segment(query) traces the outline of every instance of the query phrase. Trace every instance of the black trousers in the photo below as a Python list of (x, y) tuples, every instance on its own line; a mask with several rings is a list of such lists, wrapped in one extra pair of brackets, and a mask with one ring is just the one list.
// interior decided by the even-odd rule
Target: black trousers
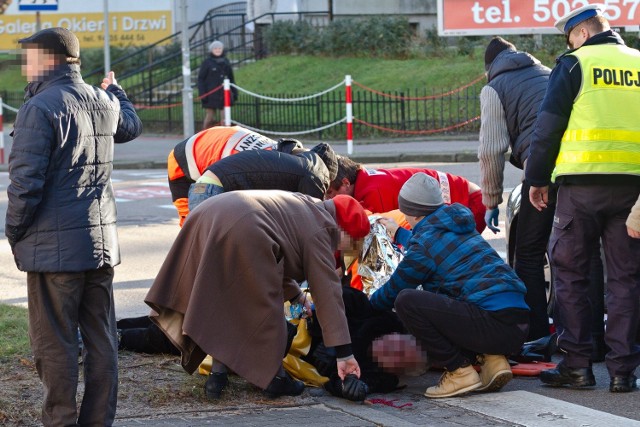
[(408, 331), (418, 339), (426, 350), (430, 364), (452, 371), (474, 361), (477, 354), (502, 354), (507, 355), (517, 353), (526, 339), (528, 331), (528, 314), (527, 310), (511, 309), (495, 312), (485, 311), (473, 304), (452, 299), (448, 297), (421, 290), (405, 289), (399, 293), (395, 303), (395, 310)]
[(541, 212), (535, 209), (529, 200), (529, 185), (523, 182), (522, 187), (520, 210), (516, 227), (515, 260), (514, 270), (518, 276), (524, 283), (527, 289), (525, 300), (530, 309), (530, 327), (527, 342), (549, 335), (550, 331), (549, 324), (549, 315), (547, 311), (546, 285), (544, 274), (544, 258), (551, 232), (555, 203), (555, 188), (549, 188), (549, 207)]
[(629, 375), (640, 363), (640, 346), (635, 343), (640, 315), (640, 240), (628, 237), (625, 222), (631, 208), (640, 195), (640, 185), (621, 186), (601, 185), (560, 185), (553, 229), (549, 245), (551, 260), (556, 272), (556, 313), (563, 327), (559, 339), (559, 345), (566, 353), (564, 360), (568, 366), (577, 368), (590, 366), (592, 330), (592, 309), (589, 297), (589, 264), (600, 238), (602, 242), (607, 270), (607, 325), (604, 340), (611, 350), (606, 357), (606, 365), (610, 375)]
[[(107, 426), (113, 423), (116, 411), (118, 378), (116, 324), (112, 290), (113, 268), (103, 268), (79, 273), (27, 273), (29, 325), (30, 340), (37, 370), (44, 387), (42, 422), (44, 426), (81, 425), (96, 425)], [(79, 375), (78, 358), (79, 349), (78, 327), (81, 333), (84, 346), (83, 354), (84, 394), (78, 415), (76, 396)]]

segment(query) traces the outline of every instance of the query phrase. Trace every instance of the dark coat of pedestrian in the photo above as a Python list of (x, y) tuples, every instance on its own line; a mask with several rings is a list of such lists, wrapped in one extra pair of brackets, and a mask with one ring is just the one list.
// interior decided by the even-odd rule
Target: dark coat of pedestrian
[[(143, 129), (140, 120), (112, 72), (103, 80), (102, 89), (85, 84), (81, 76), (79, 63), (80, 51), (78, 38), (65, 28), (48, 28), (20, 41), (25, 53), (23, 72), (29, 82), (26, 91), (26, 102), (18, 111), (13, 132), (14, 141), (9, 158), (8, 202), (5, 231), (19, 269), (27, 272), (29, 323), (29, 334), (36, 368), (44, 386), (42, 422), (45, 426), (76, 425), (111, 425), (115, 417), (118, 381), (116, 324), (112, 285), (114, 267), (121, 262), (116, 227), (116, 205), (111, 180), (114, 143), (124, 143), (137, 137)], [(76, 399), (78, 376), (78, 327), (83, 339), (84, 396), (78, 410)]]
[(151, 316), (182, 354), (182, 367), (191, 374), (208, 354), (248, 381), (264, 389), (270, 384), (281, 367), (287, 338), (283, 304), (286, 300), (299, 301), (301, 290), (298, 283), (307, 279), (326, 346), (336, 347), (340, 377), (359, 372), (358, 364), (352, 356), (351, 341), (344, 311), (340, 279), (336, 270), (335, 251), (351, 240), (363, 238), (369, 231), (369, 223), (365, 213), (355, 200), (347, 196), (341, 196), (335, 201), (322, 201), (305, 195), (276, 190), (245, 190), (225, 193), (206, 200), (188, 216), (144, 301), (153, 309)]
[[(222, 86), (225, 79), (229, 79), (230, 83), (236, 84), (231, 63), (224, 53), (224, 45), (219, 41), (215, 41), (210, 44), (209, 49), (210, 53), (201, 64), (198, 72), (197, 83), (199, 94), (203, 108), (205, 109), (205, 116), (203, 124), (203, 129), (207, 129), (213, 126), (221, 124), (222, 120), (220, 112), (224, 107), (224, 91)], [(231, 91), (232, 95), (230, 100), (233, 104), (237, 97), (237, 89), (232, 86)]]

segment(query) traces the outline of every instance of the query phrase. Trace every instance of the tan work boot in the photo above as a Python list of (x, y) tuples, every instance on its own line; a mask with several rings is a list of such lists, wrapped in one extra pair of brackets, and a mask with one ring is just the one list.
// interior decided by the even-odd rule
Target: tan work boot
[(512, 379), (513, 375), (509, 364), (505, 356), (501, 355), (491, 355), (485, 354), (479, 357), (481, 366), (480, 377), (482, 385), (474, 391), (493, 392), (498, 391)]
[(459, 368), (451, 372), (447, 371), (442, 375), (437, 386), (426, 388), (425, 396), (429, 398), (443, 398), (456, 396), (467, 393), (476, 389), (482, 385), (479, 375), (471, 365)]

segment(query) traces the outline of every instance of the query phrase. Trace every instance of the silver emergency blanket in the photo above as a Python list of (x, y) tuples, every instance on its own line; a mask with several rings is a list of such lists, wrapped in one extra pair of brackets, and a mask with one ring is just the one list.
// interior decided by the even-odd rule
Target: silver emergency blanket
[(369, 296), (383, 285), (389, 278), (395, 270), (402, 259), (403, 255), (393, 243), (387, 232), (386, 227), (377, 220), (381, 218), (380, 216), (370, 216), (371, 232), (365, 237), (359, 259), (357, 272), (361, 277), (364, 293)]

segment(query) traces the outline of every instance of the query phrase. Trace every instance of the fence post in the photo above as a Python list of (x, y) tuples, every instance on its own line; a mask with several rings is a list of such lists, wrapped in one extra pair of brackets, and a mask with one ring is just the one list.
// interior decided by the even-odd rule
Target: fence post
[(230, 84), (230, 80), (225, 78), (223, 83), (224, 93), (224, 126), (231, 126), (231, 103)]
[(346, 122), (347, 152), (350, 156), (353, 152), (353, 127), (352, 122), (353, 118), (352, 113), (352, 82), (351, 75), (345, 75), (345, 85), (346, 107)]
[(3, 120), (3, 101), (1, 96), (0, 99), (0, 164), (5, 164), (4, 147), (4, 141)]

